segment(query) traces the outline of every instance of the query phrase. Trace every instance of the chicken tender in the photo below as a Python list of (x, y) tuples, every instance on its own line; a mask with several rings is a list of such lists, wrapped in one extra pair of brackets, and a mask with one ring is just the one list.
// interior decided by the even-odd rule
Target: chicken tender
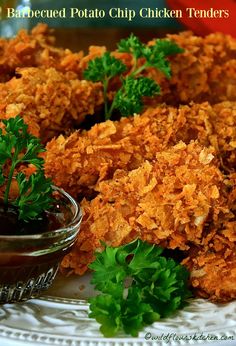
[[(158, 70), (154, 68), (149, 68), (144, 74), (152, 78), (161, 86), (161, 95), (147, 100), (147, 104), (155, 106), (159, 102), (164, 102), (170, 105), (178, 106), (180, 104), (187, 104), (193, 101), (197, 103), (201, 103), (207, 101), (211, 104), (218, 103), (227, 100), (232, 101), (236, 101), (236, 40), (230, 36), (219, 33), (213, 33), (204, 37), (195, 36), (192, 32), (187, 31), (177, 34), (169, 35), (165, 38), (175, 41), (178, 45), (184, 49), (183, 53), (170, 56), (169, 59), (171, 65), (172, 77), (168, 79)], [(82, 58), (79, 63), (82, 70), (86, 68), (88, 61), (97, 56), (101, 56), (105, 52), (106, 47), (92, 47), (89, 55)], [(122, 60), (128, 68), (128, 71), (132, 69), (134, 62), (131, 55), (127, 53), (120, 53), (116, 50), (112, 54), (117, 58)], [(112, 82), (111, 89), (110, 97), (112, 98), (113, 93), (120, 85), (114, 82)], [(156, 39), (149, 42), (148, 45), (153, 45)]]
[(183, 264), (190, 270), (191, 276), (190, 275), (191, 284), (196, 295), (201, 297), (210, 299), (212, 301), (221, 302), (225, 302), (236, 299), (236, 223), (235, 219), (224, 224), (221, 230), (211, 231), (206, 238), (202, 240), (203, 245), (199, 248), (194, 248), (190, 250), (189, 257), (184, 260), (182, 264)]
[(80, 59), (83, 57), (83, 52), (73, 53), (68, 49), (54, 47), (55, 39), (52, 34), (52, 30), (50, 30), (46, 24), (38, 24), (29, 34), (24, 30), (20, 30), (17, 35), (17, 36), (9, 40), (5, 39), (0, 39), (0, 81), (5, 82), (15, 75), (15, 69), (22, 67), (42, 67), (46, 68), (53, 67), (62, 72), (73, 71), (79, 76), (81, 76), (81, 70), (79, 66)]
[(205, 148), (193, 141), (187, 145), (181, 142), (170, 148), (157, 153), (155, 161), (151, 162), (146, 161), (138, 168), (129, 172), (117, 169), (112, 180), (102, 181), (97, 187), (98, 194), (91, 202), (83, 200), (82, 205), (84, 217), (76, 245), (70, 254), (65, 257), (62, 264), (62, 270), (82, 274), (87, 270), (87, 266), (94, 258), (94, 251), (101, 248), (100, 240), (111, 246), (118, 246), (129, 242), (137, 238), (172, 249), (188, 250), (193, 243), (200, 246), (204, 227), (210, 217), (216, 221), (220, 211), (225, 201), (221, 191), (223, 184), (223, 177), (220, 171), (214, 163), (214, 157), (212, 149)]
[(196, 295), (217, 302), (225, 302), (236, 299), (236, 206), (236, 174), (232, 173), (224, 179), (224, 187), (221, 191), (226, 201), (225, 205), (218, 209), (218, 215), (216, 219), (212, 219), (211, 222), (205, 224), (202, 239), (199, 245), (191, 247), (188, 253), (188, 257), (184, 259), (182, 263), (190, 270), (190, 279), (193, 290)]
[(123, 118), (119, 121), (107, 121), (96, 125), (88, 131), (80, 132), (75, 132), (68, 137), (60, 136), (48, 143), (45, 166), (46, 174), (53, 178), (55, 184), (62, 187), (71, 193), (77, 199), (80, 193), (86, 193), (86, 189), (93, 189), (97, 182), (111, 178), (116, 169), (132, 170), (138, 167), (146, 160), (151, 160), (155, 158), (156, 153), (181, 140), (188, 143), (192, 140), (198, 139), (203, 145), (208, 146), (210, 145), (209, 139), (212, 132), (212, 126), (209, 121), (209, 114), (213, 112), (212, 107), (207, 103), (199, 105), (183, 106), (176, 108), (164, 105), (154, 108), (150, 108), (140, 116), (136, 116), (129, 118)]
[(211, 141), (219, 153), (222, 163), (223, 168), (228, 172), (236, 170), (236, 102), (225, 101), (225, 102), (220, 103), (213, 106), (214, 113), (212, 113), (211, 118), (211, 122), (213, 127), (213, 131), (214, 135), (211, 137)]
[(72, 73), (64, 74), (52, 68), (45, 69), (32, 67), (28, 68), (17, 69), (17, 76), (5, 83), (0, 83), (0, 115), (1, 119), (13, 117), (19, 114), (23, 116), (25, 122), (29, 125), (29, 129), (34, 135), (38, 136), (45, 142), (54, 136), (59, 134), (72, 127), (81, 123), (87, 114), (94, 114), (95, 110), (103, 103), (103, 97), (100, 83), (94, 83), (83, 80), (78, 80), (76, 76)]
[(170, 80), (164, 80), (159, 78), (159, 73), (155, 75), (155, 71), (151, 70), (150, 75), (160, 82), (162, 89), (161, 100), (165, 100), (166, 103), (174, 104), (179, 103), (188, 103), (192, 101), (199, 103), (206, 101), (212, 104), (227, 100), (232, 101), (236, 101), (236, 39), (220, 33), (213, 33), (204, 37), (195, 36), (190, 32), (183, 32), (176, 35), (167, 35), (168, 38), (175, 41), (178, 45), (184, 49), (184, 53), (170, 57), (172, 73)]

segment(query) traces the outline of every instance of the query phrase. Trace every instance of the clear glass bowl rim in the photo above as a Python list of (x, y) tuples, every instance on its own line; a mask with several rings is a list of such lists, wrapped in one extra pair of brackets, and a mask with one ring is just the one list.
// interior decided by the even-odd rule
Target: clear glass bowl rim
[(51, 231), (42, 233), (38, 233), (31, 235), (0, 235), (0, 241), (3, 240), (19, 241), (20, 240), (34, 240), (39, 239), (50, 238), (58, 236), (63, 233), (66, 232), (70, 233), (70, 231), (73, 231), (77, 226), (79, 229), (82, 219), (82, 211), (79, 204), (78, 204), (72, 196), (63, 189), (56, 186), (53, 186), (53, 190), (58, 192), (66, 198), (71, 204), (74, 208), (73, 217), (71, 221), (68, 225), (66, 225), (61, 228)]

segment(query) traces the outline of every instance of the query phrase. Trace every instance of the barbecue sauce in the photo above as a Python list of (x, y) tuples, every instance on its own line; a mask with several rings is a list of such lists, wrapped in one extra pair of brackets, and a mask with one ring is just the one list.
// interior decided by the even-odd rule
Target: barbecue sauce
[(26, 222), (22, 221), (18, 219), (18, 212), (16, 207), (10, 205), (7, 209), (0, 200), (0, 235), (8, 236), (21, 235), (28, 235), (39, 234), (49, 232), (60, 228), (64, 226), (68, 222), (70, 214), (69, 211), (59, 205), (56, 205), (51, 212), (49, 211), (42, 214), (40, 218)]
[[(26, 282), (32, 277), (36, 277), (46, 272), (49, 268), (56, 267), (61, 259), (70, 251), (71, 244), (64, 248), (59, 247), (52, 251), (45, 251), (40, 256), (34, 254), (34, 251), (42, 250), (46, 247), (53, 249), (55, 240), (53, 236), (45, 239), (47, 240), (37, 240), (31, 239), (33, 241), (23, 240), (23, 236), (39, 234), (50, 232), (60, 229), (69, 224), (72, 219), (72, 212), (67, 206), (56, 201), (55, 206), (49, 212), (44, 212), (38, 220), (34, 220), (27, 222), (19, 221), (18, 216), (17, 208), (9, 205), (7, 209), (0, 201), (0, 237), (3, 236), (1, 245), (4, 249), (5, 236), (7, 240), (13, 238), (13, 248), (16, 243), (16, 248), (0, 252), (0, 286), (3, 284), (13, 284), (16, 282)], [(17, 246), (20, 241), (22, 248)], [(38, 249), (36, 244), (40, 247)]]

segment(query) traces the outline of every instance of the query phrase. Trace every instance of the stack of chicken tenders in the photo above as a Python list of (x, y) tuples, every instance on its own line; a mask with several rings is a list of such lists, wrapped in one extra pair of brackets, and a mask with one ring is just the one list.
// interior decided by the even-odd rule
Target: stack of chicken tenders
[[(87, 130), (83, 126), (87, 118), (92, 119), (102, 112), (104, 104), (104, 96), (101, 82), (84, 81), (83, 74), (90, 60), (100, 56), (106, 51), (106, 47), (91, 46), (87, 55), (82, 52), (74, 53), (67, 49), (57, 48), (51, 31), (45, 24), (39, 24), (29, 33), (21, 30), (16, 37), (9, 40), (0, 39), (0, 119), (6, 119), (20, 114), (28, 125), (31, 133), (41, 138), (46, 145), (45, 168), (47, 176), (52, 178), (55, 185), (63, 188), (74, 196), (81, 204), (84, 216), (80, 232), (75, 246), (62, 262), (61, 271), (67, 275), (73, 273), (81, 275), (88, 271), (88, 266), (95, 258), (95, 252), (102, 249), (102, 242), (112, 246), (119, 246), (138, 238), (171, 250), (179, 250), (182, 254), (182, 263), (190, 270), (190, 283), (195, 295), (217, 302), (226, 302), (236, 299), (236, 40), (229, 36), (217, 33), (202, 37), (194, 36), (190, 31), (166, 36), (184, 49), (183, 53), (169, 57), (173, 77), (168, 80), (157, 70), (150, 68), (147, 74), (161, 86), (161, 95), (147, 101), (142, 113), (115, 121), (109, 120), (97, 123)], [(130, 68), (133, 62), (129, 54), (116, 51), (111, 53)]]

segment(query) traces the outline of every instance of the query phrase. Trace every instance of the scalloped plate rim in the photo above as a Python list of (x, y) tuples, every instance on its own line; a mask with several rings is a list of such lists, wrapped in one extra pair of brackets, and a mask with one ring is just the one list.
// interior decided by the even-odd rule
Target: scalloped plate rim
[[(176, 324), (176, 330), (183, 321), (190, 322), (183, 318), (185, 314), (189, 315), (193, 314), (205, 315), (205, 311), (197, 308), (206, 302), (206, 311), (209, 311), (207, 303), (211, 309), (211, 302), (196, 298), (189, 299), (190, 303), (184, 310), (179, 310), (176, 317), (171, 318), (161, 321), (161, 325), (157, 322), (140, 333), (140, 337), (135, 338), (123, 335), (115, 338), (106, 338), (101, 335), (97, 336), (98, 330), (98, 326), (94, 320), (85, 318), (86, 323), (93, 325), (90, 333), (93, 333), (93, 328), (96, 327), (96, 333), (87, 336), (62, 334), (56, 332), (36, 330), (34, 328), (28, 329), (16, 326), (2, 325), (1, 318), (1, 313), (8, 309), (14, 312), (14, 308), (21, 307), (24, 314), (24, 309), (36, 307), (38, 310), (46, 308), (53, 311), (57, 309), (62, 310), (66, 306), (66, 312), (74, 314), (78, 313), (82, 313), (80, 319), (87, 315), (89, 307), (86, 299), (78, 299), (74, 297), (65, 297), (52, 294), (49, 290), (49, 294), (31, 300), (25, 304), (7, 305), (0, 307), (0, 342), (1, 346), (4, 338), (9, 340), (23, 342), (29, 345), (59, 345), (76, 346), (81, 344), (84, 346), (109, 346), (107, 345), (122, 346), (140, 345), (145, 346), (152, 345), (163, 346), (168, 344), (157, 340), (146, 340), (144, 336), (146, 331), (159, 334), (162, 328), (165, 334), (165, 328), (172, 328), (171, 326)], [(213, 334), (219, 337), (222, 335), (230, 335), (234, 337), (234, 342), (236, 342), (236, 317), (230, 320), (232, 323), (227, 326), (221, 324), (209, 326), (208, 330), (194, 329), (189, 328), (179, 334), (184, 335), (190, 335), (196, 333), (204, 333)], [(226, 316), (228, 311), (235, 316), (236, 316), (236, 301), (223, 305), (214, 305), (210, 312), (213, 314), (223, 311)], [(169, 346), (192, 345), (205, 345), (204, 341), (200, 340), (196, 341), (175, 341), (173, 340), (168, 343)], [(77, 316), (73, 316), (75, 321), (77, 321)], [(77, 289), (79, 280), (77, 278)], [(73, 322), (70, 327), (73, 329)], [(193, 327), (197, 324), (193, 322)], [(178, 331), (173, 330), (178, 335)], [(70, 281), (67, 286), (70, 287)], [(74, 305), (75, 309), (71, 309)]]

